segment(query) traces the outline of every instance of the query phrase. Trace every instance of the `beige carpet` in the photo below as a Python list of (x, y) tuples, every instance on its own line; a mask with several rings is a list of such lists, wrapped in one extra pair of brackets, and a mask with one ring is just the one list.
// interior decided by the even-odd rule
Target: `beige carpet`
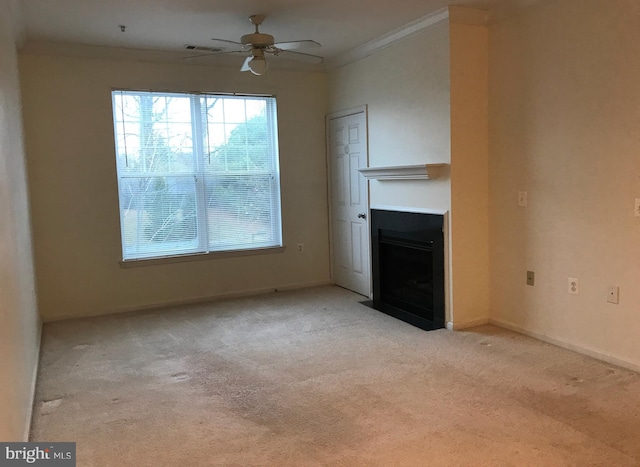
[(359, 296), (336, 287), (323, 287), (172, 309), (46, 324), (32, 433), (33, 441), (77, 441), (78, 466), (164, 466), (249, 465), (292, 466), (335, 465), (400, 466), (491, 465), (510, 466), (623, 466), (640, 465), (640, 375), (490, 325), (463, 332), (442, 330), (426, 332), (358, 304)]

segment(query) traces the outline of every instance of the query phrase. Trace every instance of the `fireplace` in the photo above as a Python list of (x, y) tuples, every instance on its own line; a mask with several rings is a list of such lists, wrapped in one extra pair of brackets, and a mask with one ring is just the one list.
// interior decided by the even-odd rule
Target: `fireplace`
[(445, 327), (444, 304), (444, 260), (443, 215), (380, 209), (371, 209), (373, 301), (366, 303), (378, 310), (426, 330), (438, 329)]

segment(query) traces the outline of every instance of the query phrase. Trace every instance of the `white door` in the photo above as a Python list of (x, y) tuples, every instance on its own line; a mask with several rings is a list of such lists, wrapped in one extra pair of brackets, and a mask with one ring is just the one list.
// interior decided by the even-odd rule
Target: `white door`
[(371, 291), (370, 274), (371, 267), (370, 262), (368, 195), (367, 181), (357, 168), (367, 167), (367, 129), (365, 108), (360, 111), (347, 115), (328, 118), (328, 132), (331, 182), (332, 272), (333, 281), (338, 285), (368, 297)]

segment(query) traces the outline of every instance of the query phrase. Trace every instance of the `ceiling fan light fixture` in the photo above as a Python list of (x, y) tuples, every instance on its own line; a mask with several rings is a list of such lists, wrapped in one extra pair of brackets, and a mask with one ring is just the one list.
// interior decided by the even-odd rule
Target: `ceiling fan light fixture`
[(267, 70), (267, 62), (264, 56), (254, 56), (248, 63), (249, 70), (255, 75), (261, 76), (265, 74)]

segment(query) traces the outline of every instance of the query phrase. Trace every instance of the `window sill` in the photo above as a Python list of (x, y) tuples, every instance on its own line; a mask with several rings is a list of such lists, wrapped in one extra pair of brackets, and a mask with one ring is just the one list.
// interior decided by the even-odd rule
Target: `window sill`
[(189, 254), (153, 258), (149, 258), (126, 260), (121, 260), (119, 263), (121, 268), (131, 268), (167, 264), (206, 260), (234, 257), (260, 255), (284, 252), (285, 246), (245, 250), (237, 250)]

